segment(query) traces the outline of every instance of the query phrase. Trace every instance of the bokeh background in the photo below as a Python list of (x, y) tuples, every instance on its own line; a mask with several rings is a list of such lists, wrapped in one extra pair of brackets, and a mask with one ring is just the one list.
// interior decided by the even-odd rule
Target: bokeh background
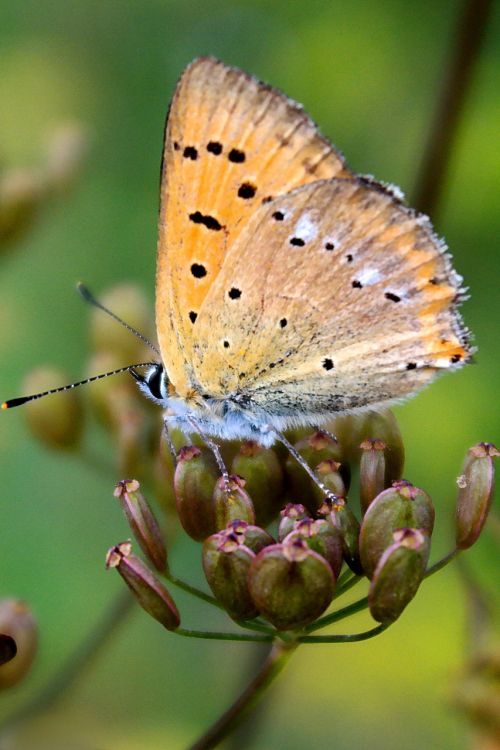
[[(211, 53), (276, 85), (301, 102), (356, 170), (398, 184), (411, 196), (462, 1), (454, 0), (300, 1), (220, 0), (45, 0), (0, 0), (0, 163), (3, 170), (40, 164), (46, 139), (62, 122), (80, 122), (91, 143), (76, 183), (41, 211), (32, 227), (0, 257), (0, 397), (19, 396), (23, 375), (36, 364), (53, 363), (78, 380), (86, 368), (88, 310), (74, 292), (75, 280), (84, 279), (97, 293), (118, 282), (134, 280), (147, 292), (153, 313), (158, 181), (164, 119), (173, 86), (184, 66), (195, 56)], [(357, 747), (458, 750), (471, 746), (467, 724), (450, 709), (446, 695), (464, 655), (464, 596), (452, 565), (427, 582), (399, 622), (381, 638), (355, 645), (303, 646), (273, 690), (248, 748), (353, 748)], [(434, 558), (450, 549), (455, 482), (466, 448), (479, 440), (499, 441), (498, 376), (499, 250), (500, 7), (496, 4), (463, 114), (436, 226), (447, 241), (472, 295), (462, 310), (479, 348), (475, 364), (444, 378), (397, 410), (408, 453), (405, 476), (430, 491), (437, 508)], [(1, 493), (0, 594), (24, 597), (33, 607), (42, 629), (39, 658), (28, 679), (1, 700), (5, 715), (38, 692), (122, 588), (117, 576), (103, 571), (104, 550), (129, 534), (110, 493), (117, 476), (104, 476), (77, 458), (47, 451), (29, 435), (22, 411), (11, 411), (0, 419)], [(224, 709), (256, 657), (249, 646), (186, 640), (167, 633), (138, 609), (119, 628), (98, 659), (82, 671), (81, 678), (27, 735), (22, 748), (152, 749), (185, 747)], [(498, 593), (498, 549), (488, 533), (468, 555), (469, 564), (493, 599)], [(179, 537), (170, 555), (176, 573), (199, 581), (199, 546)], [(204, 626), (213, 616), (179, 595), (185, 626)], [(96, 429), (94, 449), (105, 458), (114, 450)], [(350, 629), (366, 629), (370, 619), (361, 614)]]

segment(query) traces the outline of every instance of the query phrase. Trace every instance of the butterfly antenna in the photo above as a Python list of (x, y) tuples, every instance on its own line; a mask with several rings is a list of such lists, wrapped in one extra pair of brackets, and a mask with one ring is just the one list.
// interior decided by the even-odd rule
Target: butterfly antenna
[(135, 371), (135, 368), (150, 367), (158, 364), (150, 361), (145, 363), (140, 363), (119, 368), (109, 372), (89, 377), (81, 381), (27, 396), (8, 400), (1, 404), (1, 409), (9, 409), (49, 395), (65, 391), (111, 376), (125, 372), (129, 372), (137, 379), (138, 375)]
[(94, 296), (86, 286), (81, 282), (77, 282), (77, 289), (84, 300), (107, 314), (141, 340), (153, 351), (160, 357), (161, 357), (160, 351), (158, 349), (148, 338), (139, 332), (106, 307), (98, 300)]

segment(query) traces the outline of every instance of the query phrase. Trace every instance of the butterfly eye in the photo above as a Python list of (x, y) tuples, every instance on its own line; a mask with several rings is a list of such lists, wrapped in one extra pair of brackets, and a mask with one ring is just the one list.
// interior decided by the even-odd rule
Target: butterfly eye
[(166, 398), (165, 375), (163, 365), (157, 364), (152, 367), (146, 376), (145, 382), (150, 396), (154, 399), (162, 401)]

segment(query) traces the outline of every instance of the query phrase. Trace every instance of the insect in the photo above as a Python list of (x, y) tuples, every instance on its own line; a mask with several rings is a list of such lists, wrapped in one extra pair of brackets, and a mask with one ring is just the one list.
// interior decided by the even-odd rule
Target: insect
[[(300, 105), (273, 88), (213, 58), (199, 58), (186, 67), (175, 90), (167, 121), (162, 166), (156, 293), (156, 323), (161, 362), (151, 364), (144, 375), (128, 366), (144, 392), (165, 409), (165, 423), (211, 438), (256, 440), (265, 446), (282, 439), (286, 428), (308, 425), (320, 426), (338, 413), (380, 408), (415, 393), (443, 370), (456, 369), (469, 360), (471, 351), (457, 307), (464, 295), (461, 277), (454, 271), (444, 243), (436, 237), (428, 218), (407, 207), (399, 190), (351, 172), (340, 153), (322, 135)], [(25, 399), (4, 403), (8, 407)]]

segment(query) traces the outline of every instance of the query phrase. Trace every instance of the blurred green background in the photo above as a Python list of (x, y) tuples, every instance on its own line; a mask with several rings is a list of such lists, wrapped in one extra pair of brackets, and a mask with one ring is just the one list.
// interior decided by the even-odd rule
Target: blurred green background
[[(75, 380), (84, 374), (87, 352), (86, 331), (89, 312), (74, 292), (75, 281), (83, 278), (96, 293), (119, 281), (137, 280), (149, 296), (153, 313), (158, 181), (164, 119), (173, 87), (184, 66), (195, 56), (211, 53), (272, 83), (303, 103), (323, 131), (344, 153), (353, 169), (400, 185), (410, 197), (462, 2), (452, 0), (302, 1), (103, 0), (0, 0), (0, 161), (2, 168), (38, 164), (45, 137), (59, 123), (78, 120), (90, 134), (91, 147), (77, 184), (40, 216), (32, 230), (1, 258), (0, 397), (19, 396), (23, 375), (36, 364), (51, 363), (65, 368)], [(269, 697), (269, 705), (248, 747), (259, 748), (418, 748), (462, 749), (470, 746), (467, 726), (447, 706), (446, 695), (464, 653), (464, 598), (453, 566), (427, 582), (399, 622), (381, 638), (355, 645), (305, 646), (298, 652)], [(500, 302), (498, 269), (500, 142), (500, 7), (496, 4), (458, 134), (436, 230), (446, 238), (472, 296), (462, 310), (479, 348), (475, 364), (444, 378), (397, 410), (408, 453), (405, 476), (428, 490), (438, 507), (434, 558), (449, 550), (456, 477), (466, 448), (479, 440), (499, 441), (498, 378), (498, 317)], [(23, 597), (31, 603), (42, 629), (39, 659), (26, 682), (1, 699), (4, 715), (38, 691), (121, 588), (118, 577), (103, 570), (104, 552), (129, 534), (110, 493), (117, 476), (104, 477), (75, 459), (45, 450), (29, 436), (21, 410), (0, 416), (2, 526), (0, 594)], [(255, 656), (248, 646), (175, 638), (138, 610), (118, 629), (113, 642), (25, 741), (25, 748), (157, 749), (185, 747), (226, 707)], [(473, 570), (493, 597), (498, 591), (498, 550), (488, 533), (467, 556)], [(176, 573), (200, 581), (198, 544), (179, 539), (170, 556)], [(186, 627), (226, 624), (178, 595)], [(366, 629), (370, 618), (359, 615), (351, 630)]]

